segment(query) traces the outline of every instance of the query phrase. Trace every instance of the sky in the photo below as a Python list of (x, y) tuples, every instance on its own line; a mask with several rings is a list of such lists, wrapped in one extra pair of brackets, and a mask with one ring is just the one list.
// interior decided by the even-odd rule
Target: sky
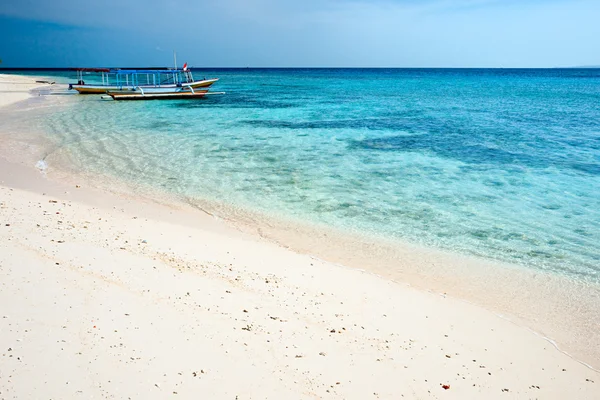
[(172, 66), (174, 49), (180, 65), (185, 62), (194, 67), (535, 67), (558, 67), (600, 65), (600, 0), (218, 0), (1, 0), (0, 5), (0, 67)]

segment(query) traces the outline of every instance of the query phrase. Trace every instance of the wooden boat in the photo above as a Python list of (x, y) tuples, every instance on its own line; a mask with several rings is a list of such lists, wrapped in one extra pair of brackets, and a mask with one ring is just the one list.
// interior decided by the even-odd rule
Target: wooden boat
[[(175, 89), (179, 87), (190, 87), (194, 89), (203, 88), (207, 88), (219, 80), (217, 78), (213, 79), (194, 80), (192, 73), (186, 66), (182, 69), (135, 70), (123, 69), (89, 68), (82, 68), (76, 69), (79, 81), (75, 84), (70, 84), (68, 88), (76, 90), (81, 94), (104, 94), (108, 92), (130, 91), (136, 88), (162, 88)], [(90, 77), (95, 81), (92, 83), (85, 83), (84, 77), (91, 73), (100, 74), (95, 77)]]

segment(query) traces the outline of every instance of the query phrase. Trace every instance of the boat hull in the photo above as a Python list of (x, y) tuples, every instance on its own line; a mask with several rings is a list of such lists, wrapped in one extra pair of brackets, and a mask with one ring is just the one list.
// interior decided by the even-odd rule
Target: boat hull
[(209, 90), (187, 91), (148, 90), (147, 90), (143, 92), (139, 91), (128, 91), (108, 92), (107, 94), (115, 100), (148, 100), (171, 99), (196, 99), (204, 97)]
[[(129, 86), (125, 85), (121, 86), (111, 85), (85, 85), (73, 84), (69, 87), (77, 91), (81, 94), (105, 94), (109, 92), (130, 92), (139, 86)], [(207, 79), (209, 80), (204, 80), (187, 83), (182, 84), (181, 88), (191, 87), (195, 89), (198, 88), (205, 88), (210, 86), (215, 83), (219, 79)], [(140, 85), (140, 87), (145, 90), (149, 90), (157, 88), (163, 89), (175, 89), (179, 87), (174, 84), (167, 84), (169, 85), (151, 86), (153, 85), (148, 86)]]

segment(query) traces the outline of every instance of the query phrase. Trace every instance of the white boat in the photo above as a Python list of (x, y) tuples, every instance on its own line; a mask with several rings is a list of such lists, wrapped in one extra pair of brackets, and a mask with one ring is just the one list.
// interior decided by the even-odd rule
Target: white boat
[(137, 87), (130, 90), (112, 91), (108, 91), (107, 95), (114, 100), (147, 100), (170, 99), (197, 99), (209, 95), (224, 94), (224, 92), (210, 92), (205, 88), (195, 89), (190, 86), (182, 86), (177, 88)]

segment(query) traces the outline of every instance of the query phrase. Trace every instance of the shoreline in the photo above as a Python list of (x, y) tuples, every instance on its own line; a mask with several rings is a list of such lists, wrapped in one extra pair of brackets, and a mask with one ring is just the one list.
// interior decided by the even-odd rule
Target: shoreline
[[(227, 390), (266, 396), (365, 398), (371, 391), (383, 399), (411, 393), (421, 396), (436, 390), (450, 398), (503, 398), (505, 388), (517, 396), (559, 398), (578, 393), (578, 398), (594, 398), (600, 374), (556, 348), (551, 340), (486, 309), (450, 296), (420, 289), (369, 273), (299, 254), (239, 230), (209, 216), (134, 199), (124, 199), (90, 189), (65, 186), (46, 180), (35, 192), (10, 187), (5, 181), (0, 185), (2, 228), (2, 300), (6, 304), (4, 338), (15, 355), (36, 371), (43, 363), (32, 350), (44, 343), (28, 332), (43, 336), (47, 330), (59, 343), (65, 329), (70, 339), (60, 347), (81, 352), (83, 360), (62, 361), (66, 381), (85, 394), (94, 390), (84, 384), (87, 373), (99, 376), (106, 390), (154, 399), (161, 388), (191, 397), (208, 389), (197, 387), (192, 371), (201, 368), (215, 397), (234, 396)], [(13, 367), (11, 384), (4, 384), (2, 392), (19, 392), (14, 377), (27, 377), (31, 390), (48, 389), (17, 366), (5, 361), (3, 369)], [(283, 388), (274, 382), (262, 364), (290, 374)], [(232, 371), (242, 371), (268, 388), (266, 393)], [(152, 367), (139, 376), (135, 359), (143, 359)], [(224, 390), (220, 376), (239, 381)], [(120, 342), (124, 346), (116, 353), (108, 347)], [(39, 354), (59, 354), (50, 346)], [(400, 388), (394, 385), (400, 375), (405, 377)], [(448, 392), (440, 388), (443, 383), (451, 386)], [(186, 370), (185, 378), (177, 377), (180, 370)], [(78, 373), (69, 362), (84, 369)], [(322, 366), (336, 372), (327, 375)], [(303, 375), (293, 373), (300, 365)], [(129, 353), (135, 358), (127, 364)]]
[(600, 287), (585, 284), (548, 272), (531, 270), (523, 267), (411, 244), (356, 236), (330, 228), (280, 220), (256, 213), (241, 213), (238, 209), (233, 219), (221, 208), (217, 210), (187, 203), (142, 191), (142, 193), (129, 189), (124, 182), (110, 188), (95, 181), (63, 171), (51, 171), (46, 175), (30, 165), (11, 163), (0, 157), (0, 181), (2, 185), (31, 192), (43, 191), (62, 199), (69, 199), (100, 208), (116, 208), (139, 213), (146, 208), (145, 217), (193, 228), (201, 227), (233, 237), (245, 237), (251, 240), (270, 243), (294, 253), (350, 270), (354, 270), (421, 291), (452, 298), (487, 310), (500, 318), (527, 329), (556, 346), (559, 351), (597, 371), (600, 367), (600, 342), (596, 329), (600, 316), (600, 311), (596, 306), (600, 300)]
[[(51, 161), (46, 179), (53, 183), (66, 182), (73, 187), (77, 185), (94, 188), (95, 195), (83, 197), (83, 202), (88, 203), (91, 198), (101, 196), (109, 205), (119, 198), (153, 204), (173, 210), (183, 210), (190, 214), (200, 214), (236, 231), (271, 242), (295, 252), (336, 264), (368, 272), (392, 281), (412, 286), (418, 289), (450, 296), (483, 307), (512, 322), (530, 329), (556, 343), (560, 350), (596, 368), (600, 368), (600, 349), (600, 338), (596, 328), (600, 322), (600, 311), (596, 306), (600, 300), (600, 287), (586, 284), (551, 273), (477, 257), (412, 244), (354, 235), (328, 227), (274, 218), (260, 213), (228, 208), (222, 204), (187, 202), (145, 187), (130, 188), (126, 183), (112, 179), (78, 174), (72, 170), (55, 169)], [(32, 165), (32, 160), (22, 168), (30, 170), (25, 179), (6, 178), (16, 187), (35, 192), (40, 174)], [(9, 166), (0, 169), (9, 172), (12, 177), (21, 176)], [(22, 182), (37, 182), (32, 185), (23, 185)]]
[[(151, 223), (146, 226), (149, 235), (157, 235), (154, 224), (159, 225), (175, 237), (185, 242), (185, 237), (178, 231), (183, 230), (191, 236), (211, 236), (209, 243), (218, 247), (239, 246), (247, 249), (238, 255), (241, 261), (234, 261), (236, 268), (247, 269), (248, 276), (264, 267), (257, 260), (268, 264), (269, 274), (280, 275), (279, 265), (272, 264), (268, 259), (273, 256), (300, 263), (298, 269), (282, 268), (286, 272), (296, 277), (287, 281), (292, 291), (295, 285), (307, 290), (313, 286), (326, 287), (346, 302), (352, 302), (352, 296), (337, 284), (336, 280), (329, 281), (315, 280), (303, 281), (299, 277), (305, 275), (307, 267), (311, 274), (333, 274), (337, 280), (354, 282), (352, 291), (379, 298), (376, 302), (356, 303), (358, 311), (363, 307), (371, 308), (375, 303), (384, 308), (391, 307), (401, 316), (415, 323), (419, 329), (421, 319), (415, 317), (409, 307), (386, 304), (386, 298), (373, 291), (384, 286), (389, 299), (407, 296), (404, 300), (410, 299), (410, 304), (433, 301), (432, 309), (440, 320), (444, 312), (456, 316), (459, 323), (459, 330), (466, 329), (467, 336), (459, 340), (461, 346), (468, 346), (468, 341), (488, 340), (484, 338), (475, 338), (469, 329), (485, 329), (492, 325), (500, 331), (518, 338), (517, 342), (528, 345), (518, 350), (530, 355), (529, 345), (534, 349), (542, 345), (541, 361), (527, 359), (526, 363), (539, 362), (544, 365), (552, 360), (569, 364), (568, 371), (577, 371), (578, 377), (583, 373), (578, 362), (566, 356), (564, 350), (585, 362), (587, 357), (594, 360), (588, 364), (597, 367), (600, 356), (593, 351), (597, 337), (588, 337), (588, 345), (582, 346), (584, 339), (579, 335), (587, 330), (581, 328), (572, 340), (583, 348), (572, 352), (567, 335), (576, 331), (574, 325), (583, 315), (571, 315), (565, 312), (571, 306), (582, 306), (572, 299), (573, 304), (562, 305), (565, 310), (557, 315), (551, 314), (552, 308), (561, 307), (561, 296), (566, 296), (564, 281), (537, 273), (523, 273), (522, 280), (526, 284), (519, 289), (531, 289), (538, 280), (536, 289), (523, 293), (518, 292), (519, 288), (510, 286), (517, 272), (510, 267), (494, 268), (498, 264), (470, 257), (449, 255), (444, 252), (408, 246), (402, 251), (391, 254), (392, 249), (380, 243), (378, 247), (373, 244), (360, 243), (358, 238), (346, 238), (346, 243), (333, 232), (322, 232), (319, 237), (308, 227), (298, 227), (290, 234), (287, 225), (278, 226), (270, 221), (266, 225), (268, 229), (238, 222), (232, 225), (232, 221), (223, 222), (190, 207), (161, 205), (150, 199), (141, 199), (135, 195), (118, 195), (88, 188), (88, 182), (81, 182), (80, 188), (75, 187), (74, 182), (59, 183), (52, 180), (52, 173), (46, 179), (29, 164), (16, 165), (1, 160), (0, 177), (3, 192), (11, 191), (16, 199), (11, 205), (17, 211), (10, 211), (22, 219), (34, 220), (42, 218), (45, 222), (55, 217), (34, 215), (35, 210), (30, 204), (39, 203), (41, 207), (49, 207), (43, 201), (52, 197), (61, 203), (61, 214), (70, 208), (77, 210), (79, 219), (70, 217), (78, 232), (85, 232), (81, 241), (76, 235), (71, 238), (83, 246), (90, 246), (89, 241), (110, 236), (107, 231), (98, 232), (96, 236), (86, 233), (81, 226), (81, 217), (87, 212), (103, 217), (108, 215), (117, 222), (110, 222), (111, 231), (121, 232), (118, 236), (131, 235), (131, 215), (148, 219)], [(172, 257), (181, 259), (181, 264), (193, 264), (204, 257), (190, 242), (179, 248), (177, 240), (161, 238), (169, 243), (172, 248)], [(21, 232), (11, 234), (10, 239), (29, 248), (27, 255), (33, 249), (26, 241), (36, 236), (34, 228), (21, 228)], [(548, 331), (558, 320), (571, 327), (565, 331), (566, 336), (557, 339), (556, 335), (547, 335)], [(50, 245), (39, 242), (42, 251), (49, 255), (58, 251), (63, 259), (68, 256)], [(363, 321), (370, 320), (370, 313), (347, 310), (348, 315)], [(136, 257), (171, 253), (162, 249), (141, 255), (126, 245), (125, 253), (133, 252)], [(112, 268), (103, 267), (102, 277), (123, 273)], [(530, 333), (526, 327), (537, 324), (541, 327), (540, 334)], [(394, 314), (394, 325), (401, 333), (405, 327)], [(530, 319), (535, 313), (549, 319), (544, 323)], [(542, 309), (532, 310), (529, 305), (538, 302), (545, 299)], [(114, 259), (122, 260), (118, 253), (124, 250), (110, 247)], [(442, 392), (459, 396), (475, 396), (472, 392)], [(121, 276), (120, 285), (130, 285), (133, 278)], [(196, 279), (197, 271), (184, 271), (188, 279)], [(499, 289), (497, 284), (481, 285), (491, 278), (503, 284)], [(504, 349), (510, 357), (516, 357), (517, 348)], [(500, 397), (502, 393), (479, 392), (487, 397)], [(176, 289), (185, 282), (178, 279), (168, 289)], [(215, 256), (216, 262), (223, 261), (226, 251), (221, 248), (222, 254)], [(384, 319), (374, 317), (376, 326), (385, 326)], [(556, 352), (550, 344), (552, 340), (556, 340), (561, 350)], [(507, 361), (500, 356), (501, 352), (496, 354), (499, 365)], [(254, 258), (253, 268), (242, 265)], [(584, 385), (580, 389), (585, 397), (589, 388)], [(492, 341), (487, 344), (499, 350), (499, 344)], [(486, 321), (472, 322), (474, 315)], [(506, 318), (508, 309), (517, 316)], [(313, 318), (296, 309), (303, 318)], [(598, 298), (592, 298), (589, 305), (597, 304)], [(266, 302), (265, 296), (259, 296), (257, 301)], [(562, 288), (561, 295), (556, 296), (556, 288)], [(594, 379), (595, 372), (589, 370), (590, 379)], [(66, 233), (50, 228), (54, 234)], [(80, 252), (74, 258), (86, 258)], [(284, 294), (279, 293), (277, 299), (285, 299)], [(289, 320), (298, 322), (297, 317), (290, 316)], [(388, 388), (388, 394), (399, 394)], [(316, 268), (308, 268), (308, 264), (316, 264)], [(427, 338), (431, 333), (419, 332)], [(564, 318), (570, 315), (572, 320), (567, 322)], [(255, 253), (263, 250), (267, 256)], [(469, 274), (473, 281), (465, 282)], [(318, 358), (310, 368), (316, 368)], [(588, 332), (594, 334), (593, 324)], [(300, 286), (299, 281), (303, 282), (309, 286)], [(559, 398), (557, 393), (547, 395)], [(334, 307), (330, 300), (326, 306)], [(362, 245), (361, 252), (354, 250)], [(535, 291), (545, 288), (542, 294)], [(544, 336), (552, 337), (545, 342)], [(434, 341), (430, 346), (440, 345)], [(432, 357), (429, 362), (438, 362)], [(216, 236), (223, 242), (215, 241)], [(156, 286), (153, 290), (162, 291)], [(271, 350), (275, 357), (278, 353)], [(332, 242), (338, 245), (332, 248)], [(161, 292), (170, 297), (166, 291)]]

